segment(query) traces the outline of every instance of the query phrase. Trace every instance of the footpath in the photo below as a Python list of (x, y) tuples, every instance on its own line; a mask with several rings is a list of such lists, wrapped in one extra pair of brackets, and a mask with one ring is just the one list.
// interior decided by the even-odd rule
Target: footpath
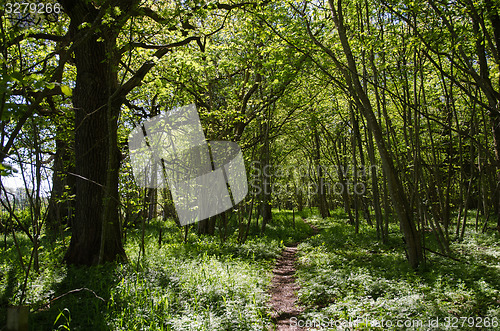
[[(269, 303), (271, 307), (271, 317), (274, 323), (271, 329), (280, 331), (289, 330), (304, 330), (306, 329), (295, 326), (291, 322), (291, 318), (297, 318), (303, 312), (304, 308), (297, 305), (297, 293), (300, 287), (295, 281), (295, 274), (296, 270), (295, 265), (296, 259), (297, 247), (300, 242), (298, 242), (285, 247), (280, 258), (278, 258), (273, 272), (273, 276), (269, 292), (271, 296)], [(304, 220), (313, 230), (313, 235), (317, 234), (319, 230), (314, 226), (309, 224)]]

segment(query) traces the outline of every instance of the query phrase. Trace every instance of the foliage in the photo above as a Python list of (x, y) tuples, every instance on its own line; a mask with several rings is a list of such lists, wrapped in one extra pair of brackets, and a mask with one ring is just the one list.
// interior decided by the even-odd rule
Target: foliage
[[(383, 0), (328, 1), (324, 0), (248, 1), (124, 1), (50, 0), (61, 5), (62, 12), (44, 16), (6, 12), (10, 4), (0, 4), (0, 229), (4, 236), (0, 267), (0, 308), (13, 304), (30, 304), (33, 329), (264, 329), (271, 325), (265, 304), (272, 265), (284, 245), (301, 241), (298, 277), (302, 285), (299, 295), (307, 318), (427, 319), (436, 317), (499, 316), (498, 233), (493, 234), (493, 221), (500, 234), (499, 176), (500, 170), (500, 8), (494, 0), (461, 1)], [(132, 129), (154, 115), (195, 102), (207, 139), (236, 141), (242, 148), (250, 185), (247, 198), (210, 227), (191, 227), (187, 235), (174, 223), (175, 211), (170, 191), (139, 188), (134, 181), (128, 150), (128, 136)], [(128, 263), (86, 268), (61, 264), (69, 246), (66, 263), (97, 264), (128, 256)], [(12, 193), (4, 185), (6, 177), (16, 177), (24, 188)], [(315, 237), (303, 217), (324, 230)], [(308, 216), (317, 206), (325, 220)], [(242, 245), (243, 231), (251, 236)]]
[[(467, 233), (464, 242), (454, 242), (452, 246), (463, 253), (459, 262), (428, 253), (425, 266), (417, 272), (413, 272), (405, 262), (405, 257), (400, 247), (404, 245), (400, 239), (393, 238), (386, 246), (378, 242), (373, 228), (362, 226), (358, 234), (339, 217), (326, 220), (308, 218), (308, 222), (323, 228), (319, 234), (307, 240), (299, 246), (298, 277), (301, 286), (299, 297), (306, 310), (301, 318), (318, 321), (341, 320), (349, 321), (362, 320), (366, 321), (409, 320), (426, 322), (437, 317), (444, 323), (446, 317), (496, 317), (500, 312), (500, 283), (498, 279), (498, 234), (494, 233), (482, 234), (471, 231)], [(393, 226), (390, 232), (398, 230)], [(485, 242), (493, 245), (484, 246)], [(372, 329), (368, 327), (358, 329)]]
[[(239, 245), (233, 235), (224, 243), (212, 236), (197, 236), (191, 232), (186, 243), (180, 230), (171, 219), (166, 224), (155, 219), (146, 227), (146, 257), (140, 254), (140, 229), (129, 228), (126, 249), (130, 260), (128, 264), (109, 264), (90, 268), (84, 267), (66, 266), (60, 262), (69, 240), (52, 242), (43, 236), (43, 245), (40, 249), (40, 273), (30, 273), (26, 302), (30, 307), (30, 329), (35, 330), (45, 330), (52, 327), (62, 329), (124, 330), (137, 329), (166, 330), (189, 330), (194, 328), (202, 330), (265, 330), (270, 321), (266, 304), (268, 298), (267, 289), (275, 259), (279, 256), (285, 242), (301, 240), (305, 235), (303, 231), (307, 226), (297, 218), (295, 231), (289, 225), (288, 213), (279, 214), (268, 236), (251, 235), (244, 245)], [(21, 288), (19, 281), (22, 277), (11, 236), (7, 236), (6, 246), (2, 249), (0, 294), (2, 299), (0, 317), (4, 318), (6, 304), (16, 304)], [(24, 256), (29, 255), (29, 239), (20, 236)], [(162, 227), (163, 245), (158, 247), (158, 236)], [(0, 324), (6, 323), (0, 319)]]

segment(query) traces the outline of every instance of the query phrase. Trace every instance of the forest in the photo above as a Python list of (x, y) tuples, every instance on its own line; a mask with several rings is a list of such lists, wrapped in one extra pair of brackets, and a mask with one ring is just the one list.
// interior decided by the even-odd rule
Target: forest
[(500, 330), (500, 4), (499, 0), (304, 0), (0, 0), (0, 330)]

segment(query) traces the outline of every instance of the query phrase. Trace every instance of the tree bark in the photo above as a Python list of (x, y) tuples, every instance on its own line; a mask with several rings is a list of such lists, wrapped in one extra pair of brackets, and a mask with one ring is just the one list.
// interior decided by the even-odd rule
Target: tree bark
[(355, 60), (351, 50), (343, 20), (343, 15), (340, 0), (338, 11), (336, 8), (333, 0), (329, 0), (330, 8), (347, 61), (348, 69), (342, 69), (355, 100), (360, 103), (360, 108), (375, 139), (382, 162), (384, 172), (387, 177), (389, 189), (395, 210), (398, 215), (401, 229), (404, 235), (408, 252), (408, 261), (413, 268), (417, 268), (423, 259), (423, 255), (421, 247), (420, 236), (416, 229), (404, 190), (400, 181), (395, 172), (393, 161), (386, 146), (382, 131), (373, 111), (369, 97), (364, 91), (359, 80)]
[(272, 218), (271, 199), (271, 193), (270, 155), (269, 128), (269, 119), (265, 119), (264, 123), (262, 123), (262, 132), (264, 136), (264, 142), (262, 150), (262, 190), (262, 194), (261, 213), (263, 218), (261, 232), (264, 233), (267, 224), (271, 222)]
[(320, 213), (322, 218), (330, 217), (330, 214), (328, 204), (326, 197), (326, 193), (325, 178), (323, 171), (323, 167), (321, 163), (321, 144), (318, 130), (317, 129), (317, 120), (314, 116), (312, 120), (313, 127), (313, 131), (315, 147), (314, 157), (315, 165), (317, 172), (317, 197), (319, 208)]
[[(335, 154), (336, 162), (337, 174), (340, 182), (341, 194), (344, 206), (344, 209), (348, 216), (349, 224), (354, 225), (355, 223), (354, 219), (352, 215), (350, 198), (348, 191), (348, 181), (346, 177), (348, 174), (348, 169), (346, 157), (345, 158), (346, 152), (345, 142), (341, 137), (338, 142), (338, 150), (335, 141), (333, 144), (333, 149)], [(341, 161), (339, 154), (339, 150), (344, 155)]]
[(58, 131), (56, 139), (56, 149), (53, 167), (52, 184), (51, 196), (47, 212), (46, 229), (52, 235), (56, 235), (60, 233), (64, 224), (71, 226), (74, 213), (74, 203), (73, 198), (64, 195), (72, 196), (75, 192), (75, 177), (66, 172), (73, 172), (73, 158), (70, 145), (66, 137), (61, 137), (64, 133), (58, 124)]
[[(111, 97), (118, 87), (116, 65), (112, 58), (113, 54), (112, 50), (116, 43), (116, 30), (101, 28), (100, 32), (89, 32), (74, 50), (75, 62), (77, 70), (76, 81), (72, 99), (75, 113), (75, 185), (76, 191), (75, 214), (70, 245), (64, 259), (68, 264), (91, 265), (126, 258), (121, 240), (118, 210), (118, 189), (119, 157), (117, 143), (117, 123), (121, 102), (111, 102)], [(91, 23), (96, 19), (99, 12), (92, 4), (84, 1), (73, 2), (60, 1), (71, 19), (70, 33), (74, 35), (84, 29), (77, 28), (83, 23)]]

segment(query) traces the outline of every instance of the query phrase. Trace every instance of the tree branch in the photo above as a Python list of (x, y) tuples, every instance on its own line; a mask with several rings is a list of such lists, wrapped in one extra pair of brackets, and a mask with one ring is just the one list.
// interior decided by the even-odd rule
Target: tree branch
[(9, 42), (5, 42), (7, 43), (1, 47), (2, 52), (4, 50), (18, 43), (23, 40), (31, 38), (36, 39), (50, 40), (51, 41), (60, 42), (66, 40), (68, 40), (68, 34), (64, 35), (65, 36), (56, 35), (45, 33), (32, 33), (34, 34), (29, 34), (27, 35), (21, 34)]
[[(113, 95), (112, 98), (116, 100), (122, 98), (130, 92), (134, 88), (140, 85), (143, 79), (150, 70), (154, 67), (155, 63), (154, 61), (146, 61), (136, 72), (131, 78), (120, 87), (116, 91)], [(165, 45), (160, 49), (158, 49), (153, 55), (158, 59), (160, 59), (173, 48), (182, 46), (187, 44), (195, 40), (199, 40), (200, 37), (196, 36), (191, 36), (181, 41)]]

